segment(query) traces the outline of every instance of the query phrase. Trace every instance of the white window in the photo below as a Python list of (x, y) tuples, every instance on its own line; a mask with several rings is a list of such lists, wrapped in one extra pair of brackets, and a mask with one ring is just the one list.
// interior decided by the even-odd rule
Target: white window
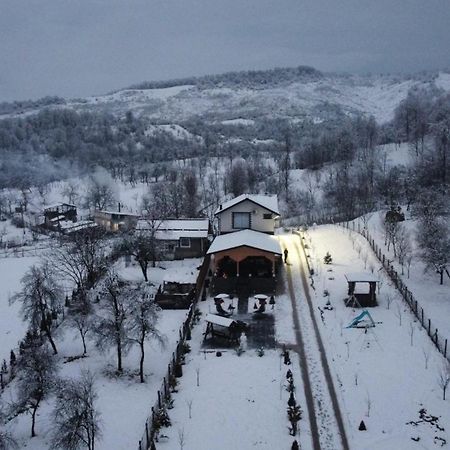
[(233, 228), (236, 229), (246, 229), (250, 228), (250, 213), (244, 212), (234, 212), (232, 215)]
[(184, 248), (188, 248), (191, 247), (191, 243), (190, 238), (184, 237), (180, 237), (180, 247)]

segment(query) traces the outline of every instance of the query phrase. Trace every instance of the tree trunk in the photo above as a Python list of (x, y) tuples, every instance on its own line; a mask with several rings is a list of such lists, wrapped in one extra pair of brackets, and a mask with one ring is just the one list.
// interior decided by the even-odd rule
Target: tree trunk
[(444, 270), (443, 269), (439, 271), (440, 275), (440, 285), (443, 285), (444, 274)]
[(139, 261), (139, 265), (141, 269), (145, 282), (148, 282), (148, 278), (147, 271), (148, 263), (141, 261)]
[(120, 341), (118, 342), (117, 343), (117, 370), (118, 372), (122, 372), (122, 346)]
[(140, 363), (140, 382), (143, 383), (144, 383), (144, 369), (143, 367), (145, 354), (144, 345), (144, 341), (142, 340), (143, 341), (139, 342), (141, 352)]
[(51, 335), (51, 333), (47, 326), (46, 332), (47, 336), (52, 348), (55, 355), (59, 353), (58, 352), (54, 341)]
[(85, 339), (85, 335), (84, 333), (80, 331), (83, 347), (83, 355), (86, 355), (87, 351)]
[(38, 402), (33, 409), (32, 416), (32, 422), (31, 433), (31, 437), (35, 437), (36, 436), (35, 429), (35, 422), (36, 414), (39, 404)]

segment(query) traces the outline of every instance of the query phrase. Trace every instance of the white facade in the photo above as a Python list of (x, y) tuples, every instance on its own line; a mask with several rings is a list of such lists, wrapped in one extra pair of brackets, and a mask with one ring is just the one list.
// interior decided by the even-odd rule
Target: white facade
[(218, 228), (220, 234), (239, 231), (245, 229), (249, 229), (265, 233), (273, 234), (275, 229), (278, 216), (275, 212), (260, 205), (254, 202), (249, 198), (245, 198), (244, 200), (226, 209), (220, 210), (220, 206), (216, 214), (218, 221)]

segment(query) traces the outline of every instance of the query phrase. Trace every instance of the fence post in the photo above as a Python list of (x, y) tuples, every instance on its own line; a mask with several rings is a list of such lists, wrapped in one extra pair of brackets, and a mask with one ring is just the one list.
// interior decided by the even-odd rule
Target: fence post
[(145, 424), (146, 440), (146, 448), (150, 447), (149, 446), (149, 435), (148, 426), (148, 422), (147, 420)]
[(142, 450), (142, 443), (140, 439), (139, 444), (139, 450)]
[(447, 345), (448, 341), (446, 338), (444, 345), (444, 356), (446, 359), (447, 355)]
[(161, 393), (159, 389), (157, 393), (158, 395), (158, 408), (161, 409), (162, 407), (161, 397)]
[(431, 338), (431, 319), (428, 319), (428, 334)]
[(423, 328), (424, 326), (424, 311), (422, 307), (421, 308), (421, 322)]

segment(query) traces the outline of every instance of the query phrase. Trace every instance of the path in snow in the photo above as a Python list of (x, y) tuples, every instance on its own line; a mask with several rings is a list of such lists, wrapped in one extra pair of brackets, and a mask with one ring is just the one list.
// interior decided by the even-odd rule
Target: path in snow
[[(304, 262), (300, 253), (299, 238), (294, 235), (285, 235), (281, 237), (282, 247), (290, 250), (289, 254), (287, 275), (289, 292), (293, 303), (293, 316), (301, 367), (305, 385), (305, 392), (311, 425), (313, 444), (314, 449), (328, 449), (336, 450), (337, 446), (345, 450), (349, 449), (348, 443), (342, 418), (326, 355), (314, 314), (304, 269)], [(298, 301), (295, 292), (304, 294), (306, 301)]]

